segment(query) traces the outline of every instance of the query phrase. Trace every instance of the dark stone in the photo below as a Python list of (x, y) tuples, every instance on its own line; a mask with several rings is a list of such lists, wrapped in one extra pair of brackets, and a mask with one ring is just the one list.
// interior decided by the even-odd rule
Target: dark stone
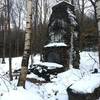
[(38, 65), (40, 64), (34, 64), (36, 65), (32, 65), (34, 66), (30, 68), (30, 72), (31, 72), (39, 76), (40, 77), (44, 78), (46, 81), (50, 81), (50, 73), (49, 75), (48, 70), (46, 66)]
[(50, 52), (47, 57), (47, 61), (50, 62), (61, 63), (60, 55), (54, 52)]
[(84, 93), (73, 92), (72, 88), (71, 90), (70, 87), (68, 87), (67, 90), (69, 98), (69, 100), (95, 100), (99, 99), (100, 95), (100, 87), (96, 88), (93, 93), (88, 93), (84, 94)]
[(93, 72), (91, 73), (98, 73), (98, 69), (95, 68)]
[(4, 57), (2, 60), (2, 64), (5, 64), (6, 63)]
[[(48, 32), (49, 36), (48, 34), (49, 39), (48, 41), (49, 43), (53, 42), (53, 43), (57, 42), (55, 43), (63, 42), (68, 45), (66, 46), (68, 47), (54, 47), (44, 48), (43, 53), (43, 60), (49, 62), (53, 62), (61, 64), (65, 67), (67, 68), (69, 67), (70, 55), (69, 57), (70, 53), (70, 50), (72, 45), (71, 44), (71, 37), (73, 32), (75, 32), (77, 33), (73, 35), (73, 49), (72, 56), (73, 60), (72, 63), (74, 67), (75, 68), (79, 68), (79, 62), (80, 58), (79, 53), (79, 27), (77, 23), (77, 19), (75, 18), (74, 7), (74, 6), (70, 4), (65, 2), (62, 2), (56, 5), (52, 8), (52, 14), (51, 14), (48, 26)], [(75, 21), (76, 24), (74, 25), (72, 22), (72, 18), (74, 22)], [(54, 39), (52, 38), (53, 36), (54, 38)], [(69, 12), (70, 10), (70, 14)], [(57, 36), (57, 40), (56, 38)]]
[(60, 68), (50, 69), (48, 69), (48, 66), (44, 66), (39, 64), (33, 64), (35, 65), (31, 66), (30, 70), (29, 68), (31, 74), (31, 72), (39, 76), (40, 77), (44, 78), (46, 82), (47, 81), (50, 81), (50, 75), (55, 75), (55, 76), (59, 73), (64, 72), (65, 68), (64, 70), (64, 67)]
[[(54, 35), (59, 34), (63, 35), (62, 36), (62, 38), (58, 41), (62, 41), (62, 40), (67, 43), (70, 44), (71, 30), (71, 21), (67, 10), (70, 9), (73, 13), (74, 11), (74, 7), (71, 5), (65, 2), (62, 2), (56, 5), (52, 8), (52, 13), (50, 17), (48, 28), (48, 32), (50, 36), (50, 33), (54, 33)], [(49, 41), (51, 41), (50, 39)]]
[(48, 48), (44, 48), (43, 55), (43, 57), (44, 61), (48, 62), (52, 62), (57, 63), (62, 65), (66, 68), (70, 67), (68, 66), (69, 64), (69, 47), (50, 47)]

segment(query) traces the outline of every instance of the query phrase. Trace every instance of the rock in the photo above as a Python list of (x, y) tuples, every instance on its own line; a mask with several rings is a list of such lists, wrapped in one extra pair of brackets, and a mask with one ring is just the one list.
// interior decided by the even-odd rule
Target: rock
[(76, 92), (71, 89), (69, 88), (71, 87), (68, 87), (67, 92), (68, 92), (69, 100), (95, 100), (99, 99), (100, 95), (100, 87), (96, 88), (93, 93), (80, 93)]

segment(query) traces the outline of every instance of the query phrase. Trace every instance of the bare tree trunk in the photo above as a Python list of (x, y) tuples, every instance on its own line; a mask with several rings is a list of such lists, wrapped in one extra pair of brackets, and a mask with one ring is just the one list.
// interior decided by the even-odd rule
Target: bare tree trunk
[(81, 17), (81, 23), (83, 30), (82, 28), (82, 32), (84, 29), (84, 13), (85, 7), (84, 0), (82, 0), (82, 4)]
[(75, 5), (74, 4), (74, 0), (71, 0), (71, 4)]
[(35, 36), (34, 34), (35, 38), (34, 36), (34, 41), (36, 45), (35, 48), (37, 53), (37, 47), (36, 49), (37, 44), (37, 40), (38, 28), (38, 0), (35, 0), (35, 14), (34, 18), (35, 16), (34, 20), (35, 20), (34, 26), (34, 30)]
[(16, 4), (18, 15), (18, 25), (17, 32), (17, 36), (16, 49), (17, 53), (16, 51), (17, 56), (19, 56), (19, 51), (20, 53), (19, 48), (19, 44), (20, 46), (19, 39), (20, 33), (21, 21), (22, 16), (21, 16), (23, 8), (23, 0), (19, 1), (17, 1)]
[(20, 30), (20, 26), (21, 22), (20, 24), (21, 18), (20, 11), (19, 13), (19, 24), (17, 30), (17, 38), (16, 47), (17, 45), (16, 50), (16, 54), (18, 58), (19, 55), (19, 42)]
[[(39, 33), (39, 37), (40, 37), (42, 37), (42, 31), (43, 33), (42, 28), (43, 28), (42, 25), (42, 21), (43, 17), (42, 19), (43, 11), (42, 12), (43, 7), (43, 1), (41, 0), (40, 9), (40, 20), (39, 24), (40, 22)], [(41, 38), (40, 39), (40, 41), (38, 41), (42, 44), (39, 45), (40, 49), (40, 55), (41, 57), (40, 57), (42, 61), (42, 48), (43, 43)]]
[[(89, 0), (91, 3), (94, 9), (94, 12), (95, 20), (97, 24), (97, 15), (96, 11), (97, 13), (96, 8), (96, 0)], [(96, 24), (97, 29), (98, 32), (98, 25)]]
[(45, 26), (47, 19), (48, 7), (48, 5), (47, 0), (45, 0), (43, 1), (44, 5), (43, 4), (44, 8), (44, 21), (43, 23)]
[(1, 16), (1, 20), (2, 20), (1, 24), (1, 28), (3, 35), (3, 55), (2, 60), (2, 64), (5, 64), (5, 30), (4, 26), (5, 28), (5, 23), (4, 18), (5, 20), (4, 15), (2, 11)]
[(3, 44), (3, 58), (2, 63), (6, 64), (5, 63), (5, 59), (6, 47), (6, 40), (7, 28), (7, 9), (6, 4), (7, 6), (7, 2), (8, 1), (4, 0), (5, 5), (4, 18), (5, 16), (4, 27), (4, 31)]
[(99, 67), (100, 65), (100, 0), (96, 0), (96, 6), (97, 18), (98, 30), (98, 44), (99, 56)]
[[(6, 35), (5, 37), (6, 33), (6, 29), (7, 28), (3, 29), (4, 30), (3, 33), (3, 56), (2, 63), (5, 64), (5, 49), (6, 39)], [(6, 25), (4, 26), (6, 27)]]
[(28, 63), (30, 54), (31, 46), (31, 41), (32, 27), (32, 0), (27, 0), (27, 17), (26, 28), (25, 39), (24, 52), (22, 62), (21, 68), (21, 72), (19, 77), (18, 86), (23, 86), (25, 89), (25, 83), (28, 69)]
[(94, 8), (95, 19), (97, 24), (96, 24), (98, 35), (98, 44), (99, 58), (99, 66), (100, 64), (100, 0), (89, 0), (93, 6)]
[(9, 0), (7, 0), (7, 4), (8, 16), (8, 28), (9, 40), (9, 73), (10, 81), (14, 80), (13, 79), (12, 74), (12, 64), (11, 51), (11, 36), (10, 23), (10, 4)]

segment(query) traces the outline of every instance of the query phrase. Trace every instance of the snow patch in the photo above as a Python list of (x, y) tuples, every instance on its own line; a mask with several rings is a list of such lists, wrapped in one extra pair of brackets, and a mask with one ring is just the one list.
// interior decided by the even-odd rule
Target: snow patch
[(45, 48), (48, 47), (62, 47), (62, 46), (66, 47), (67, 45), (66, 44), (62, 42), (63, 43), (49, 43), (49, 44), (44, 46)]
[[(95, 68), (99, 69), (99, 55), (98, 57), (99, 53), (97, 52), (90, 52), (82, 51), (84, 52), (80, 52), (80, 70), (84, 72), (85, 73), (89, 73), (89, 72), (94, 70)], [(92, 58), (91, 59), (91, 57), (92, 57)]]
[(25, 89), (22, 88), (24, 87), (18, 87), (17, 90), (12, 90), (9, 92), (4, 94), (1, 100), (33, 100), (31, 99), (38, 100), (43, 100), (39, 95), (34, 92), (30, 92)]
[(80, 80), (75, 82), (70, 88), (75, 91), (81, 93), (93, 93), (94, 90), (100, 86), (100, 73), (98, 74), (93, 74), (87, 75)]
[(29, 75), (28, 73), (27, 78), (33, 78), (41, 81), (45, 81), (44, 80), (42, 77), (38, 77), (38, 76), (32, 73), (30, 74)]
[(37, 62), (39, 63), (34, 63), (34, 65), (36, 65), (47, 66), (49, 70), (50, 69), (61, 68), (63, 67), (63, 65), (55, 63), (47, 62)]

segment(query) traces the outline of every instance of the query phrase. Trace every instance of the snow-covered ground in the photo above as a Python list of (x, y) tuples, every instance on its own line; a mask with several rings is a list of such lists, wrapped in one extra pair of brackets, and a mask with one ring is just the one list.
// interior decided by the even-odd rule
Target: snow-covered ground
[[(100, 77), (100, 74), (90, 74), (91, 71), (96, 68), (99, 68), (98, 61), (98, 53), (96, 52), (84, 52), (80, 53), (81, 57), (80, 64), (80, 70), (78, 69), (71, 68), (71, 69), (65, 72), (58, 74), (56, 77), (52, 76), (52, 81), (51, 83), (35, 84), (31, 83), (28, 81), (26, 81), (26, 89), (21, 88), (23, 87), (16, 87), (18, 80), (14, 79), (11, 83), (10, 80), (9, 82), (8, 75), (5, 74), (9, 69), (8, 57), (6, 60), (6, 64), (1, 64), (1, 58), (0, 61), (0, 100), (33, 100), (31, 99), (38, 100), (68, 100), (68, 96), (66, 91), (67, 87), (68, 87), (72, 84), (74, 84), (72, 88), (71, 86), (72, 89), (77, 90), (83, 92), (87, 92), (91, 93), (94, 89), (96, 87), (99, 85), (100, 85), (100, 79), (97, 77)], [(15, 69), (19, 69), (21, 65), (21, 61), (22, 57), (17, 57), (19, 58), (13, 58), (12, 60), (12, 64), (13, 70)], [(34, 57), (35, 64), (36, 63), (40, 62), (40, 58), (39, 54)], [(38, 78), (36, 75), (32, 74), (27, 76), (27, 77), (31, 77)], [(85, 83), (87, 87), (86, 88), (83, 84), (85, 80)], [(92, 83), (91, 85), (89, 84)], [(29, 62), (31, 62), (30, 60)]]
[(80, 55), (81, 59), (80, 60), (80, 67), (81, 71), (87, 72), (91, 71), (96, 68), (98, 69), (99, 67), (100, 69), (99, 65), (99, 61), (98, 52), (81, 52)]

